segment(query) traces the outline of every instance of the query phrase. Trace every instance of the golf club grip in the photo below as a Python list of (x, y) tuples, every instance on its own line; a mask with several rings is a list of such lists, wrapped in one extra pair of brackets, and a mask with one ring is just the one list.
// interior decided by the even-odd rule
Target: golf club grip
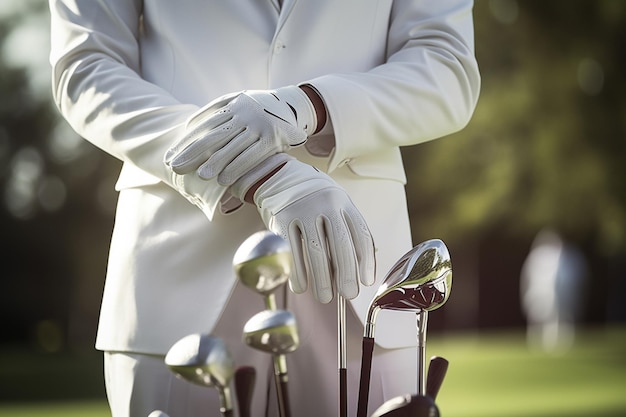
[(241, 366), (236, 370), (234, 378), (237, 401), (239, 412), (239, 417), (251, 417), (251, 405), (256, 377), (256, 371), (254, 367), (250, 366)]
[(288, 376), (285, 374), (275, 374), (276, 385), (278, 401), (279, 413), (279, 417), (291, 417), (289, 398), (288, 391)]
[(357, 413), (357, 417), (367, 417), (368, 407), (369, 392), (371, 373), (372, 359), (374, 347), (374, 338), (364, 337), (362, 345), (362, 358), (358, 402)]
[(347, 368), (340, 368), (339, 371), (340, 393), (339, 416), (342, 417), (347, 417)]
[(434, 400), (435, 400), (442, 385), (448, 368), (449, 362), (444, 358), (435, 356), (431, 358), (428, 371), (426, 385), (426, 394), (430, 396)]

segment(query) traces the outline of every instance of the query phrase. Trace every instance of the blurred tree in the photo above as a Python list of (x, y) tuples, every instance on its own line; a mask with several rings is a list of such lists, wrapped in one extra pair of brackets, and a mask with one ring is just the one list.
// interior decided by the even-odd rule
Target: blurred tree
[[(594, 236), (605, 249), (615, 252), (626, 247), (626, 169), (623, 163), (626, 152), (626, 135), (623, 115), (626, 108), (624, 43), (616, 40), (626, 38), (626, 3), (614, 0), (553, 2), (501, 0), (477, 0), (476, 5), (476, 46), (483, 77), (481, 98), (473, 119), (465, 130), (450, 137), (421, 146), (404, 149), (410, 180), (415, 231), (433, 234), (443, 231), (457, 238), (469, 233), (480, 233), (496, 226), (500, 232), (523, 236), (547, 225), (553, 225), (576, 238), (583, 239)], [(498, 15), (505, 4), (517, 10), (515, 18), (509, 21)]]
[(92, 346), (94, 337), (116, 195), (113, 189), (118, 164), (71, 131), (59, 117), (51, 99), (49, 66), (47, 62), (49, 31), (47, 4), (46, 0), (3, 0), (0, 10), (0, 152), (0, 226), (3, 238), (0, 245), (3, 272), (0, 284), (0, 314), (6, 321), (0, 341), (32, 341), (48, 351), (61, 349), (67, 344)]

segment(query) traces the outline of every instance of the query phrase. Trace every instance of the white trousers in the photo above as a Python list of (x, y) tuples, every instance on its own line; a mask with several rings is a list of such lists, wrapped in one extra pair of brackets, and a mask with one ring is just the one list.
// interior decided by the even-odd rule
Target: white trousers
[[(125, 352), (105, 352), (105, 378), (107, 394), (113, 417), (147, 417), (154, 409), (164, 411), (171, 417), (197, 417), (220, 416), (218, 394), (215, 389), (198, 386), (176, 378), (164, 364), (162, 356)], [(330, 417), (338, 414), (338, 367), (336, 313), (337, 309), (334, 301), (327, 305), (320, 305), (310, 294), (296, 295), (289, 293), (286, 307), (296, 315), (301, 344), (296, 351), (287, 355), (289, 399), (292, 415), (299, 417)], [(247, 365), (255, 367), (257, 374), (252, 404), (252, 417), (278, 417), (271, 356), (248, 347), (242, 341), (242, 329), (248, 319), (264, 308), (263, 298), (247, 288), (238, 285), (219, 323), (211, 333), (225, 341), (238, 366)], [(369, 415), (389, 398), (408, 393), (417, 393), (417, 349), (413, 348), (387, 350), (376, 346), (373, 359), (369, 406)], [(363, 327), (355, 316), (348, 311), (347, 339), (348, 349), (348, 415), (355, 415), (358, 395)], [(277, 294), (279, 309), (284, 305), (284, 300)], [(415, 332), (414, 328), (405, 331)]]

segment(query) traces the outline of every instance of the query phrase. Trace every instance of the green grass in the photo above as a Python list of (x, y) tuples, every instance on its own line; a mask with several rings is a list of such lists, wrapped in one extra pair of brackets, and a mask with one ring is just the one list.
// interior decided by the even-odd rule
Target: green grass
[(602, 330), (586, 330), (580, 334), (574, 347), (565, 353), (557, 355), (533, 352), (528, 349), (522, 332), (498, 333), (473, 337), (455, 335), (431, 338), (427, 344), (427, 354), (443, 356), (450, 361), (448, 372), (437, 401), (443, 416), (466, 417), (520, 417), (524, 416), (541, 417), (580, 417), (584, 416), (605, 417), (626, 417), (626, 331), (622, 329)]
[(49, 417), (110, 417), (111, 415), (105, 400), (92, 400), (90, 401), (80, 400), (68, 402), (67, 401), (59, 402), (41, 403), (29, 404), (20, 404), (0, 405), (0, 416), (7, 417), (38, 417), (42, 416)]
[[(447, 358), (451, 363), (437, 402), (443, 417), (626, 417), (626, 328), (607, 329), (590, 329), (580, 333), (573, 348), (564, 354), (553, 355), (530, 351), (526, 345), (523, 331), (497, 332), (474, 334), (430, 334), (427, 343), (427, 356), (438, 355)], [(0, 352), (0, 417), (45, 417), (109, 417), (102, 384), (100, 355), (96, 353), (79, 355), (41, 355), (12, 349)]]

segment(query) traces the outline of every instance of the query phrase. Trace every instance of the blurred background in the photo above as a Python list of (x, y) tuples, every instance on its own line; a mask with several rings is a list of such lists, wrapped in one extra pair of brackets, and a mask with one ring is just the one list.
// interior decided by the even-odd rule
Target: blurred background
[[(463, 132), (404, 150), (414, 243), (433, 238), (443, 238), (450, 250), (454, 267), (454, 290), (448, 304), (430, 315), (428, 351), (448, 358), (452, 364), (440, 398), (442, 414), (452, 416), (626, 416), (626, 227), (626, 2), (619, 0), (476, 0), (475, 7), (476, 50), (483, 77), (481, 97), (473, 119)], [(113, 189), (120, 163), (77, 136), (60, 118), (50, 99), (48, 3), (44, 0), (0, 0), (0, 24), (0, 286), (0, 415), (107, 416), (100, 357), (93, 347), (117, 195)]]

